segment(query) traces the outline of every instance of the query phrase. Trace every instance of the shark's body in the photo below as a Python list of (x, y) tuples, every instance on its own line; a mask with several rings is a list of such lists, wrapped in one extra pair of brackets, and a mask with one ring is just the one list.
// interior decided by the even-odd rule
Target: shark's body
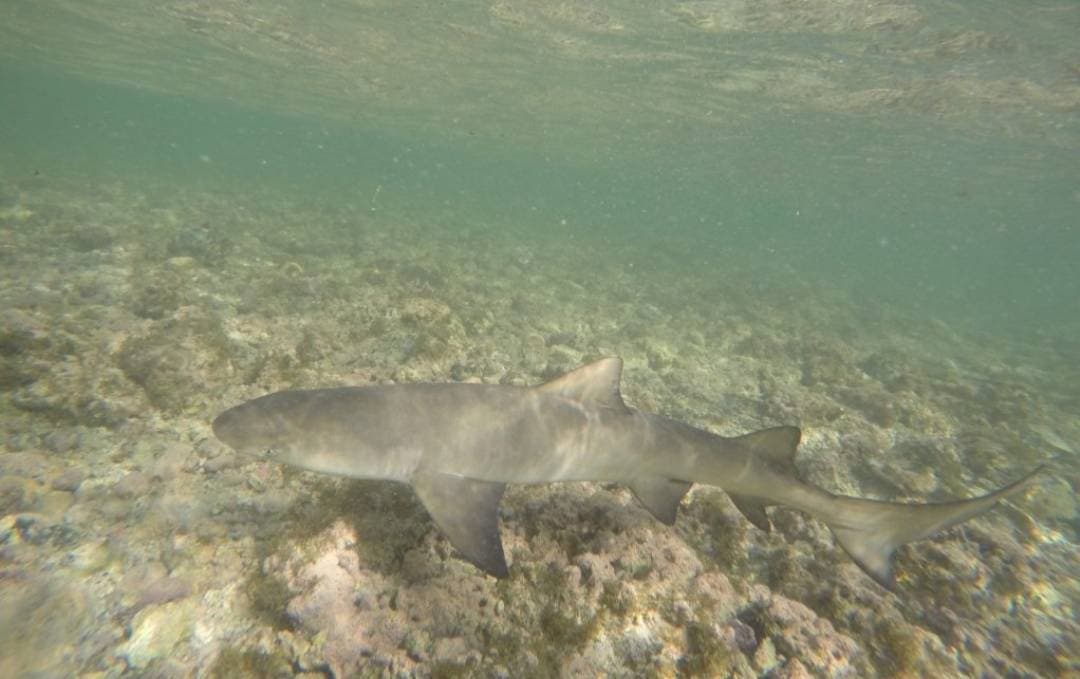
[(217, 438), (240, 451), (270, 454), (273, 459), (314, 471), (360, 478), (378, 478), (410, 483), (435, 521), (456, 548), (485, 572), (501, 577), (508, 573), (498, 529), (498, 505), (507, 483), (543, 483), (561, 481), (624, 482), (659, 520), (672, 525), (681, 500), (693, 482), (722, 487), (752, 524), (768, 531), (767, 505), (783, 505), (804, 511), (825, 522), (860, 566), (884, 586), (892, 585), (891, 555), (896, 546), (931, 535), (987, 511), (1000, 500), (1022, 490), (1034, 474), (986, 496), (949, 503), (910, 505), (837, 496), (798, 480), (793, 460), (801, 432), (795, 427), (776, 427), (733, 438), (721, 437), (677, 421), (627, 407), (619, 394), (621, 359), (600, 360), (534, 388), (475, 384), (417, 384), (288, 391), (267, 395), (225, 411), (212, 424)]

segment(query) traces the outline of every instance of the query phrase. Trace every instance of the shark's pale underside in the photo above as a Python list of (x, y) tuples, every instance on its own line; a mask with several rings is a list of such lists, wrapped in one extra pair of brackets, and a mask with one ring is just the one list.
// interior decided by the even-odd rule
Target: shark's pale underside
[(800, 480), (793, 462), (801, 430), (787, 425), (728, 439), (668, 418), (639, 411), (624, 404), (619, 391), (622, 360), (606, 357), (534, 388), (478, 384), (410, 384), (285, 391), (263, 396), (225, 411), (212, 424), (217, 438), (239, 451), (271, 455), (272, 459), (314, 471), (360, 478), (385, 479), (410, 483), (440, 529), (463, 555), (489, 574), (500, 577), (508, 573), (498, 526), (498, 506), (507, 483), (529, 484), (568, 481), (620, 482), (626, 484), (658, 520), (673, 525), (679, 503), (694, 482), (722, 488), (751, 524), (768, 531), (767, 506), (780, 505), (803, 511), (827, 524), (838, 542), (870, 576), (887, 587), (893, 584), (891, 554), (901, 544), (925, 538), (978, 515), (1028, 486), (1037, 471), (993, 493), (972, 499), (930, 504), (903, 504), (835, 495)]

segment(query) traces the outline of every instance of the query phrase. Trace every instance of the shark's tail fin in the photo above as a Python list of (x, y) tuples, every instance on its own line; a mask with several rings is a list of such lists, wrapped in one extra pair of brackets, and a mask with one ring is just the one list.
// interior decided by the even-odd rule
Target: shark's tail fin
[(838, 541), (863, 570), (885, 587), (891, 588), (894, 583), (892, 568), (892, 556), (895, 549), (903, 544), (925, 538), (986, 512), (998, 502), (1024, 490), (1042, 469), (1041, 467), (1017, 481), (992, 493), (972, 499), (940, 503), (920, 504), (904, 504), (838, 496), (834, 497), (835, 511), (828, 512), (831, 516), (822, 516)]

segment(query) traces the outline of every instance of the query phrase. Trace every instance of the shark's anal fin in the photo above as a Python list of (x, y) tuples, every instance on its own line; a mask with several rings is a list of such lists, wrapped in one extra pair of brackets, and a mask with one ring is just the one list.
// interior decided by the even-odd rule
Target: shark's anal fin
[(630, 486), (637, 499), (660, 521), (668, 525), (674, 525), (676, 518), (677, 510), (682, 499), (689, 490), (692, 484), (688, 482), (677, 481), (656, 477), (650, 477), (633, 481)]
[(419, 471), (413, 475), (411, 482), (419, 498), (435, 522), (456, 549), (479, 568), (496, 577), (506, 577), (508, 573), (498, 525), (498, 507), (505, 488), (505, 483), (483, 481), (437, 472)]
[(738, 510), (756, 527), (763, 531), (767, 532), (771, 532), (771, 524), (766, 512), (766, 505), (754, 498), (729, 493), (729, 497)]

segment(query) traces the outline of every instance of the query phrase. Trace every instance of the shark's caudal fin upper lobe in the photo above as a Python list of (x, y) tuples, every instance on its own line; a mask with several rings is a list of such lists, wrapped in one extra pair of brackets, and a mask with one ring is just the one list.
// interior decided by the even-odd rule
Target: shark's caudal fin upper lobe
[(989, 511), (1000, 501), (1025, 490), (1042, 470), (1040, 467), (1019, 480), (992, 493), (971, 499), (929, 504), (905, 504), (837, 496), (836, 516), (822, 517), (840, 544), (864, 571), (888, 589), (894, 585), (892, 558), (894, 550), (901, 545), (926, 538)]
[[(800, 505), (792, 500), (791, 505), (810, 513), (827, 524), (838, 542), (865, 572), (886, 588), (893, 587), (892, 557), (896, 548), (904, 544), (926, 538), (989, 511), (1000, 501), (1024, 491), (1044, 468), (1040, 467), (1014, 483), (981, 497), (941, 503), (911, 504), (888, 502), (833, 495), (815, 488), (811, 491), (816, 496), (812, 501)], [(777, 427), (745, 435), (731, 440), (775, 473), (778, 486), (809, 488), (799, 480), (794, 458), (800, 438), (800, 429), (793, 427)], [(765, 510), (769, 504), (790, 504), (781, 497), (769, 499), (729, 491), (729, 495), (742, 514), (757, 527), (768, 532), (770, 523)], [(794, 498), (796, 493), (779, 493)]]

